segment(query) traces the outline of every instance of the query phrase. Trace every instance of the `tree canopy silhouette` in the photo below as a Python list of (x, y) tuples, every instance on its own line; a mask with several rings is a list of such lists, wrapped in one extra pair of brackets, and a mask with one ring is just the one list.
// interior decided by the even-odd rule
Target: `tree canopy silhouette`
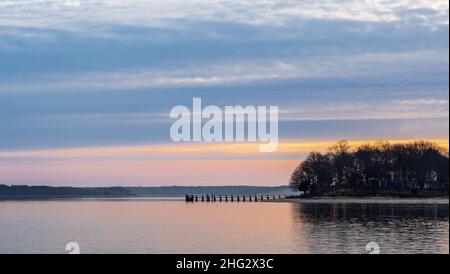
[(426, 141), (419, 141), (403, 144), (393, 144), (383, 141), (352, 148), (347, 141), (340, 141), (328, 149), (328, 153), (323, 154), (316, 152), (312, 152), (300, 163), (291, 176), (290, 185), (302, 191), (317, 195), (328, 193), (341, 189), (345, 189), (354, 192), (361, 191), (372, 192), (389, 191), (412, 192), (420, 190), (438, 190), (448, 195), (448, 185), (449, 179), (448, 166), (449, 162), (448, 151), (434, 143)]

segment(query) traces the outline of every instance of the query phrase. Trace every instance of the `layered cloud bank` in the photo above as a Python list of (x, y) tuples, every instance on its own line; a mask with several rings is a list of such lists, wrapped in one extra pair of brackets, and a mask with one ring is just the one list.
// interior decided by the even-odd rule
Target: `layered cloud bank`
[[(193, 97), (201, 97), (207, 105), (278, 105), (280, 112), (280, 136), (282, 145), (297, 139), (307, 143), (317, 140), (358, 139), (448, 139), (449, 107), (449, 42), (449, 1), (287, 1), (209, 1), (195, 0), (147, 1), (83, 0), (49, 1), (32, 0), (12, 1), (0, 1), (0, 153), (9, 153), (79, 149), (86, 147), (172, 147), (169, 132), (170, 125), (169, 112), (174, 105), (189, 105)], [(153, 153), (149, 157), (154, 160), (172, 158), (169, 153)], [(3, 157), (1, 161), (12, 166), (17, 159)], [(292, 155), (278, 154), (278, 160), (292, 159)], [(117, 156), (115, 151), (110, 157), (97, 156), (106, 161)], [(236, 155), (247, 148), (237, 146)], [(198, 159), (195, 155), (187, 154), (184, 158)]]

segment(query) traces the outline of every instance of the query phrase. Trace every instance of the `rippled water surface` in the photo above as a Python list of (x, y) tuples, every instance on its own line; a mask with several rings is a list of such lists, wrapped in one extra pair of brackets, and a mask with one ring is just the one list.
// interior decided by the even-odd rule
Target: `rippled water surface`
[(449, 253), (449, 233), (448, 204), (338, 204), (258, 203), (186, 203), (180, 200), (140, 199), (106, 200), (52, 200), (30, 201), (0, 201), (0, 253), (65, 253), (66, 242), (73, 241), (78, 243), (82, 253), (366, 253), (365, 246), (370, 242), (378, 243), (381, 253)]

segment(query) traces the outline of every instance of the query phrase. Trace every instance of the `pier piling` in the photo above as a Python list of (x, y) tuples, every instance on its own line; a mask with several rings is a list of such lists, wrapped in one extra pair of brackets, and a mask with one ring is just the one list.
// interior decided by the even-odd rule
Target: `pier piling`
[(242, 194), (244, 195), (230, 195), (200, 194), (202, 195), (195, 194), (193, 195), (185, 194), (185, 201), (188, 202), (230, 202), (228, 201), (235, 202), (248, 202), (246, 201), (253, 202), (264, 201), (264, 199), (269, 200), (273, 200), (282, 199), (286, 197), (286, 195), (282, 196), (283, 195), (267, 195), (269, 194), (264, 195), (260, 194), (261, 195), (248, 195)]

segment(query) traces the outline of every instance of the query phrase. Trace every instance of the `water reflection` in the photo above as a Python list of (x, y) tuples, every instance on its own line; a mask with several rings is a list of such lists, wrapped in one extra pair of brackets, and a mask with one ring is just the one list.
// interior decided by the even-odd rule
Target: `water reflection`
[(374, 241), (380, 244), (381, 253), (449, 253), (449, 240), (448, 205), (388, 204), (308, 204), (286, 203), (187, 203), (183, 201), (130, 199), (116, 200), (74, 200), (10, 201), (0, 201), (0, 253), (64, 253), (66, 242), (75, 241), (80, 244), (82, 253), (286, 253), (365, 253), (365, 247), (367, 243)]
[(302, 223), (303, 225), (297, 229), (296, 237), (306, 239), (309, 248), (308, 252), (315, 253), (364, 253), (366, 244), (373, 241), (380, 245), (381, 253), (428, 253), (432, 252), (449, 253), (448, 218), (449, 205), (437, 204), (355, 204), (334, 203), (336, 204), (294, 204), (292, 208), (295, 225)]

